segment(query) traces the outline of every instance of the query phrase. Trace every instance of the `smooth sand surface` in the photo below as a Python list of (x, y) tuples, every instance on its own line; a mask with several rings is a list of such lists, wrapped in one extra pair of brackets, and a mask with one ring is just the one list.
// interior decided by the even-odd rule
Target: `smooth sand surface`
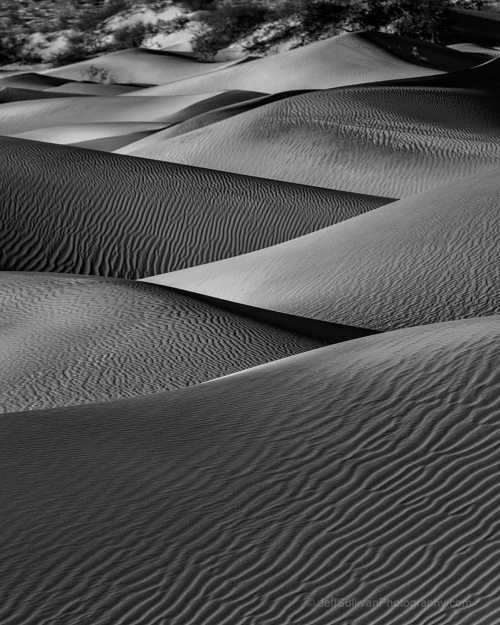
[[(428, 84), (408, 82), (317, 91), (280, 100), (188, 133), (129, 152), (133, 155), (306, 184), (391, 197), (404, 197), (496, 165), (500, 164), (499, 99), (500, 90), (488, 88), (482, 79), (471, 85), (475, 69), (461, 73), (455, 80), (453, 74), (430, 79)], [(494, 60), (488, 63), (488, 74), (495, 74), (498, 85), (500, 62)], [(478, 67), (478, 77), (487, 72)]]
[(187, 389), (113, 403), (2, 416), (0, 422), (2, 514), (0, 518), (0, 571), (3, 580), (0, 619), (7, 623), (94, 623), (101, 625), (152, 623), (242, 624), (259, 623), (310, 625), (338, 623), (449, 624), (490, 623), (496, 619), (500, 548), (498, 539), (500, 452), (498, 417), (500, 409), (500, 318), (494, 317), (405, 330), (325, 348)]
[[(35, 100), (61, 97), (60, 94), (51, 92), (47, 90), (42, 90), (28, 89), (13, 87), (4, 87), (0, 86), (0, 104), (12, 102), (16, 102), (28, 100)], [(74, 92), (73, 96), (80, 95), (75, 93)]]
[(455, 9), (453, 13), (454, 20), (453, 29), (455, 37), (459, 37), (464, 41), (472, 42), (492, 46), (500, 45), (500, 12), (498, 11)]
[(43, 90), (58, 86), (71, 84), (65, 79), (54, 76), (50, 76), (35, 72), (20, 72), (6, 75), (0, 75), (0, 87), (7, 86), (23, 89), (32, 89)]
[(78, 273), (129, 278), (140, 278), (233, 256), (285, 241), (381, 206), (390, 200), (271, 181), (81, 149), (3, 137), (0, 141), (0, 195), (2, 199), (0, 222), (0, 269)]
[(53, 99), (19, 102), (0, 105), (0, 129), (6, 136), (47, 127), (81, 123), (120, 122), (156, 122), (175, 123), (186, 118), (180, 111), (202, 100), (212, 97), (212, 94), (202, 94), (195, 96), (138, 97), (134, 98), (110, 97), (61, 97)]
[(137, 282), (57, 274), (0, 272), (0, 412), (18, 411), (131, 397), (188, 386), (325, 345), (325, 341), (305, 337), (170, 291), (164, 288)]
[(390, 53), (381, 46), (373, 43), (361, 35), (355, 34), (347, 34), (316, 42), (303, 47), (237, 65), (233, 67), (220, 70), (210, 75), (189, 78), (165, 85), (160, 88), (163, 94), (175, 94), (196, 93), (210, 89), (231, 89), (260, 90), (271, 93), (296, 89), (321, 89), (373, 81), (394, 79), (440, 73), (440, 70), (406, 62)]
[(133, 93), (137, 91), (141, 91), (141, 88), (133, 85), (103, 84), (88, 82), (71, 81), (63, 85), (47, 89), (48, 92), (56, 93), (60, 94), (59, 97), (63, 97), (66, 93), (70, 92), (73, 94), (103, 96), (115, 96), (129, 94)]
[(499, 226), (500, 167), (375, 210), (287, 243), (223, 261), (148, 279), (150, 281), (256, 306), (349, 325), (385, 330), (415, 325), (500, 313)]
[[(56, 77), (68, 80), (92, 80), (93, 76), (104, 76), (107, 82), (126, 84), (143, 84), (147, 85), (160, 84), (202, 74), (233, 65), (240, 61), (231, 61), (223, 63), (209, 63), (199, 62), (186, 56), (164, 51), (141, 49), (130, 49), (107, 54), (91, 59), (49, 70), (44, 73), (48, 77)], [(207, 90), (211, 91), (222, 90), (218, 88)]]
[(149, 134), (164, 128), (164, 124), (141, 122), (109, 122), (107, 123), (88, 123), (60, 126), (56, 126), (28, 131), (16, 135), (17, 138), (60, 144), (64, 145), (85, 142), (93, 142), (105, 138), (110, 138), (128, 136), (135, 133)]

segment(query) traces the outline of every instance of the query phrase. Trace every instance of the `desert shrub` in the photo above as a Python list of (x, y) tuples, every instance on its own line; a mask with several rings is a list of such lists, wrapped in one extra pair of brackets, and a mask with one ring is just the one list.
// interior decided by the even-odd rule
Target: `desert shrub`
[(206, 15), (201, 30), (192, 42), (193, 48), (202, 58), (211, 59), (220, 50), (228, 46), (252, 31), (256, 27), (265, 22), (267, 18), (272, 17), (272, 10), (262, 2), (250, 2), (242, 0), (225, 0), (217, 4), (215, 10)]
[(191, 11), (210, 10), (214, 8), (216, 4), (216, 0), (175, 0), (174, 4), (179, 5)]
[(297, 14), (300, 16), (303, 30), (305, 35), (315, 35), (331, 25), (340, 26), (347, 19), (351, 12), (351, 6), (346, 2), (331, 0), (302, 0), (297, 7)]
[(51, 63), (55, 66), (60, 66), (78, 62), (90, 58), (95, 54), (95, 50), (88, 44), (83, 34), (79, 33), (75, 33), (69, 38), (65, 47), (54, 55), (51, 59)]
[(485, 0), (421, 0), (417, 3), (412, 0), (365, 0), (358, 8), (355, 19), (359, 28), (369, 30), (386, 30), (407, 37), (426, 40), (441, 43), (448, 43), (451, 39), (451, 22), (449, 10), (454, 7), (473, 8), (482, 8)]
[(120, 12), (127, 10), (131, 6), (129, 0), (109, 0), (101, 6), (82, 12), (79, 17), (77, 24), (77, 28), (83, 31), (90, 31), (95, 29), (108, 19)]
[(143, 42), (146, 35), (152, 32), (151, 24), (146, 24), (142, 22), (137, 22), (136, 24), (123, 26), (115, 31), (113, 37), (113, 48), (118, 49), (136, 48), (142, 45)]

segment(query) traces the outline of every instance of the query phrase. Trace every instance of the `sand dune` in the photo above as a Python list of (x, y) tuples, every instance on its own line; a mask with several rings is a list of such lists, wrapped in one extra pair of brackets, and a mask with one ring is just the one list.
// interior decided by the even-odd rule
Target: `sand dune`
[[(267, 57), (218, 71), (210, 75), (187, 78), (161, 87), (161, 93), (165, 95), (192, 93), (196, 93), (212, 89), (220, 90), (229, 89), (260, 90), (271, 93), (296, 89), (321, 89), (374, 81), (394, 79), (440, 73), (439, 69), (408, 62), (392, 54), (382, 46), (377, 44), (360, 34), (349, 34), (335, 37), (318, 42), (277, 55)], [(455, 51), (448, 51), (449, 56), (455, 59), (454, 69), (468, 67), (474, 62), (468, 54), (460, 55)], [(414, 47), (419, 45), (413, 42)]]
[(3, 137), (0, 141), (0, 193), (2, 197), (0, 239), (0, 268), (4, 270), (22, 270), (79, 273), (130, 278), (137, 278), (233, 256), (288, 240), (380, 206), (390, 200), (281, 183), (92, 151)]
[(59, 94), (59, 97), (63, 97), (68, 93), (83, 95), (106, 96), (115, 96), (134, 93), (134, 92), (143, 90), (139, 87), (131, 85), (107, 84), (101, 84), (90, 82), (69, 81), (68, 83), (47, 89), (47, 91)]
[(0, 86), (2, 87), (6, 86), (24, 89), (42, 90), (63, 85), (67, 85), (69, 81), (55, 76), (50, 76), (34, 72), (20, 72), (5, 76), (0, 74)]
[(0, 129), (6, 136), (33, 130), (49, 127), (81, 123), (124, 122), (157, 122), (174, 123), (185, 118), (181, 111), (187, 107), (201, 100), (211, 97), (212, 93), (195, 96), (145, 97), (130, 98), (112, 97), (92, 97), (78, 98), (62, 97), (53, 99), (4, 104), (0, 106)]
[(498, 602), (498, 540), (500, 445), (497, 423), (500, 406), (499, 317), (405, 330), (322, 349), (189, 389), (113, 403), (3, 416), (0, 421), (2, 513), (0, 523), (0, 572), (4, 581), (0, 617), (4, 622), (124, 623), (294, 623), (308, 625), (323, 623), (442, 623), (462, 625), (494, 621)]
[[(249, 91), (223, 92), (228, 95), (234, 94), (235, 103), (227, 104), (229, 98), (224, 98), (224, 94), (210, 100), (206, 100), (180, 112), (186, 116), (190, 114), (187, 119), (166, 128), (152, 137), (130, 145), (118, 152), (124, 154), (132, 154), (136, 152), (153, 150), (162, 145), (165, 140), (190, 132), (254, 109), (269, 103), (279, 101), (306, 91), (291, 91), (268, 95), (255, 94)], [(215, 104), (215, 100), (221, 106), (209, 109), (206, 104)], [(236, 97), (240, 94), (240, 101), (236, 101)]]
[[(28, 100), (37, 100), (42, 99), (57, 98), (62, 97), (58, 94), (45, 90), (25, 89), (13, 87), (0, 87), (0, 104), (12, 102), (16, 102)], [(74, 93), (73, 96), (80, 95)]]
[[(133, 155), (306, 184), (391, 197), (404, 197), (448, 181), (500, 164), (500, 144), (498, 98), (500, 92), (483, 84), (482, 78), (470, 84), (469, 80), (476, 70), (471, 70), (454, 79), (453, 74), (435, 78), (407, 82), (311, 92), (266, 105), (205, 127), (161, 142), (156, 137), (153, 145), (129, 151)], [(488, 62), (488, 71), (478, 68), (478, 77), (494, 74), (498, 80), (500, 65), (498, 60)]]
[(152, 133), (164, 128), (164, 124), (140, 122), (109, 122), (107, 123), (91, 123), (49, 127), (33, 130), (15, 135), (19, 138), (65, 145), (69, 144), (88, 143), (97, 144), (98, 141), (104, 139), (114, 139), (130, 141), (129, 137), (136, 135), (149, 135)]
[[(67, 80), (88, 80), (95, 76), (104, 76), (109, 82), (124, 84), (132, 83), (149, 85), (160, 84), (202, 74), (233, 65), (240, 61), (231, 61), (223, 63), (203, 63), (183, 55), (162, 51), (142, 49), (131, 49), (107, 54), (88, 60), (45, 71), (46, 76), (61, 78)], [(218, 88), (214, 89), (209, 87), (208, 91), (223, 90)]]
[(459, 37), (464, 41), (472, 42), (490, 46), (500, 45), (500, 12), (496, 11), (456, 9), (453, 12), (454, 21), (453, 28), (455, 36)]
[(152, 278), (148, 281), (257, 306), (349, 325), (386, 330), (415, 325), (500, 313), (500, 276), (498, 266), (500, 167), (425, 193), (380, 208), (301, 238), (239, 257)]
[(0, 392), (0, 412), (18, 411), (130, 397), (188, 386), (259, 364), (323, 346), (327, 342), (302, 336), (198, 301), (160, 287), (135, 282), (78, 276), (34, 273), (0, 273), (0, 374), (3, 382)]

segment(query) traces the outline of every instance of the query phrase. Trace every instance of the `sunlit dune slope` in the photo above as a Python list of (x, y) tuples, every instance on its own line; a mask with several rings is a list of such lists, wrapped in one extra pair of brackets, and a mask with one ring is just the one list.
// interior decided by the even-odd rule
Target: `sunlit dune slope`
[(105, 139), (127, 137), (136, 133), (141, 134), (150, 134), (164, 128), (164, 124), (159, 123), (137, 122), (109, 122), (107, 123), (88, 123), (60, 126), (56, 126), (33, 130), (15, 135), (18, 138), (66, 145), (71, 144), (77, 144), (83, 142), (90, 142), (94, 143), (100, 140)]
[(350, 325), (386, 330), (413, 325), (500, 313), (500, 274), (498, 261), (500, 177), (500, 168), (491, 170), (389, 205), (292, 241), (235, 258), (148, 279), (151, 281), (234, 301)]
[(70, 624), (86, 621), (101, 625), (149, 623), (294, 623), (302, 625), (341, 623), (434, 623), (466, 625), (494, 620), (498, 610), (498, 540), (500, 449), (498, 421), (500, 389), (500, 319), (495, 317), (405, 330), (325, 348), (188, 389), (113, 403), (3, 416), (0, 422), (0, 488), (4, 504), (0, 521), (0, 569), (5, 597), (0, 603), (0, 619), (22, 623), (57, 620)]
[[(59, 126), (67, 124), (113, 122), (156, 122), (175, 123), (185, 119), (181, 111), (191, 105), (211, 97), (211, 94), (201, 94), (197, 96), (178, 96), (125, 98), (119, 97), (59, 97), (61, 98), (8, 103), (0, 106), (0, 129), (6, 136), (53, 126)], [(189, 117), (189, 112), (185, 114)]]
[[(191, 132), (134, 150), (132, 145), (128, 153), (133, 155), (319, 186), (393, 197), (407, 196), (451, 180), (500, 164), (499, 98), (500, 90), (489, 86), (500, 71), (500, 60), (488, 62), (488, 71), (479, 68), (461, 73), (454, 83), (453, 74), (433, 78), (397, 83), (312, 92), (280, 100)], [(474, 84), (473, 76), (476, 70), (479, 77)]]
[(0, 374), (3, 382), (0, 391), (0, 412), (18, 411), (131, 397), (192, 385), (253, 366), (325, 345), (325, 341), (309, 338), (227, 311), (156, 286), (128, 281), (54, 274), (0, 272)]
[[(151, 85), (164, 83), (202, 74), (233, 65), (240, 61), (231, 61), (224, 63), (203, 63), (183, 55), (162, 51), (142, 49), (131, 49), (111, 53), (87, 60), (46, 71), (45, 76), (70, 80), (88, 80), (94, 77), (103, 78), (110, 82), (125, 84), (129, 83)], [(220, 90), (217, 88), (208, 91)]]
[(0, 197), (0, 269), (62, 272), (133, 278), (139, 278), (233, 256), (278, 243), (316, 230), (382, 205), (390, 200), (271, 181), (81, 149), (3, 137), (0, 141)]
[[(188, 78), (154, 88), (153, 93), (170, 94), (196, 93), (216, 89), (232, 89), (261, 90), (272, 93), (296, 89), (321, 89), (382, 80), (396, 79), (440, 73), (439, 67), (444, 66), (441, 58), (434, 67), (423, 65), (417, 55), (406, 54), (407, 61), (388, 51), (386, 42), (372, 41), (362, 34), (347, 34), (316, 42), (303, 47), (219, 70), (213, 74)], [(449, 62), (445, 65), (446, 69), (463, 69), (479, 62), (470, 55), (442, 48), (442, 55), (447, 55)], [(415, 48), (418, 52), (419, 45), (428, 46), (413, 41), (409, 49)]]

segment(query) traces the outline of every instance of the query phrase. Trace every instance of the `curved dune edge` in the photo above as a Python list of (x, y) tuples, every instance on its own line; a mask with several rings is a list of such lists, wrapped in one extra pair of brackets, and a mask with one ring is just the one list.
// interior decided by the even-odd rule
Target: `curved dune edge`
[[(483, 66), (463, 72), (458, 76), (448, 75), (383, 84), (311, 92), (274, 102), (176, 137), (161, 140), (156, 138), (147, 147), (127, 151), (131, 155), (298, 183), (392, 197), (406, 197), (433, 187), (500, 164), (500, 144), (498, 132), (498, 81), (500, 65), (494, 60)], [(469, 83), (469, 77), (477, 72), (477, 81)]]
[(15, 135), (16, 138), (25, 139), (42, 142), (49, 142), (63, 145), (76, 144), (80, 142), (92, 142), (107, 138), (127, 136), (137, 133), (145, 133), (149, 134), (159, 131), (165, 127), (163, 123), (140, 122), (100, 122), (95, 123), (87, 123), (68, 125), (54, 126), (47, 128), (40, 128)]
[(119, 122), (150, 123), (176, 123), (184, 120), (192, 114), (188, 109), (192, 104), (201, 103), (193, 110), (209, 110), (210, 104), (205, 108), (201, 101), (212, 98), (213, 94), (200, 94), (193, 96), (137, 97), (133, 98), (97, 96), (93, 97), (65, 97), (9, 103), (0, 106), (0, 118), (1, 130), (4, 135), (13, 135), (42, 128), (80, 123), (115, 123)]
[(97, 624), (126, 623), (173, 621), (187, 623), (244, 623), (278, 618), (305, 625), (321, 622), (451, 622), (463, 624), (488, 620), (497, 613), (499, 545), (495, 535), (500, 506), (497, 484), (500, 467), (500, 444), (496, 414), (500, 408), (499, 317), (408, 329), (325, 348), (181, 391), (111, 403), (3, 416), (0, 422), (0, 490), (7, 503), (0, 520), (0, 567), (10, 602), (0, 603), (0, 615), (5, 621), (15, 612), (18, 621), (85, 619)]
[(46, 77), (68, 80), (87, 80), (97, 73), (105, 76), (110, 82), (124, 84), (142, 84), (147, 86), (181, 80), (182, 79), (208, 73), (240, 63), (245, 59), (234, 60), (220, 63), (203, 63), (184, 55), (163, 51), (140, 49), (130, 49), (107, 54), (88, 60), (79, 62), (54, 69), (48, 70), (43, 73)]
[(291, 241), (245, 255), (145, 279), (151, 282), (250, 305), (353, 326), (383, 330), (456, 319), (500, 313), (500, 286), (498, 263), (500, 167), (406, 199), (399, 201)]
[[(292, 327), (288, 319), (279, 327), (280, 315), (269, 315), (262, 320), (249, 316), (247, 311), (231, 311), (167, 289), (137, 282), (80, 276), (22, 272), (16, 273), (0, 273), (0, 373), (3, 383), (0, 392), (0, 413), (105, 401), (153, 393), (189, 386), (260, 364), (350, 338), (353, 330), (334, 328), (326, 340), (317, 336), (310, 338), (296, 332), (309, 326), (306, 319)], [(319, 326), (312, 322), (310, 335)]]
[(64, 146), (3, 137), (0, 141), (0, 190), (3, 200), (0, 212), (0, 269), (76, 273), (135, 279), (233, 256), (288, 240), (380, 206), (392, 200), (281, 183)]
[[(0, 104), (30, 100), (52, 99), (61, 97), (59, 94), (51, 92), (32, 89), (26, 89), (14, 87), (4, 87), (0, 86)], [(77, 96), (80, 97), (80, 95), (75, 93), (67, 95)]]
[[(408, 62), (387, 51), (386, 46), (377, 45), (360, 34), (348, 34), (334, 37), (276, 55), (273, 55), (216, 71), (211, 74), (192, 77), (169, 83), (155, 89), (155, 93), (167, 95), (205, 91), (209, 88), (224, 90), (229, 89), (262, 90), (270, 93), (298, 89), (322, 89), (368, 82), (434, 74), (439, 73), (441, 70)], [(443, 54), (456, 58), (456, 69), (468, 67), (476, 61), (468, 54), (449, 51), (443, 47)], [(414, 42), (414, 46), (418, 46), (419, 42)]]
[[(197, 110), (193, 107), (188, 111), (194, 113), (187, 118), (157, 133), (154, 138), (148, 138), (129, 145), (122, 150), (117, 151), (117, 153), (133, 155), (142, 151), (154, 149), (156, 145), (161, 144), (166, 140), (204, 127), (254, 109), (264, 105), (307, 92), (306, 90), (295, 90), (282, 92), (270, 95), (260, 94), (256, 97), (240, 98), (242, 101), (230, 104), (223, 105), (222, 99), (217, 101), (222, 106), (208, 110)], [(252, 92), (234, 92), (238, 94), (252, 94)], [(225, 92), (229, 94), (233, 92)]]

